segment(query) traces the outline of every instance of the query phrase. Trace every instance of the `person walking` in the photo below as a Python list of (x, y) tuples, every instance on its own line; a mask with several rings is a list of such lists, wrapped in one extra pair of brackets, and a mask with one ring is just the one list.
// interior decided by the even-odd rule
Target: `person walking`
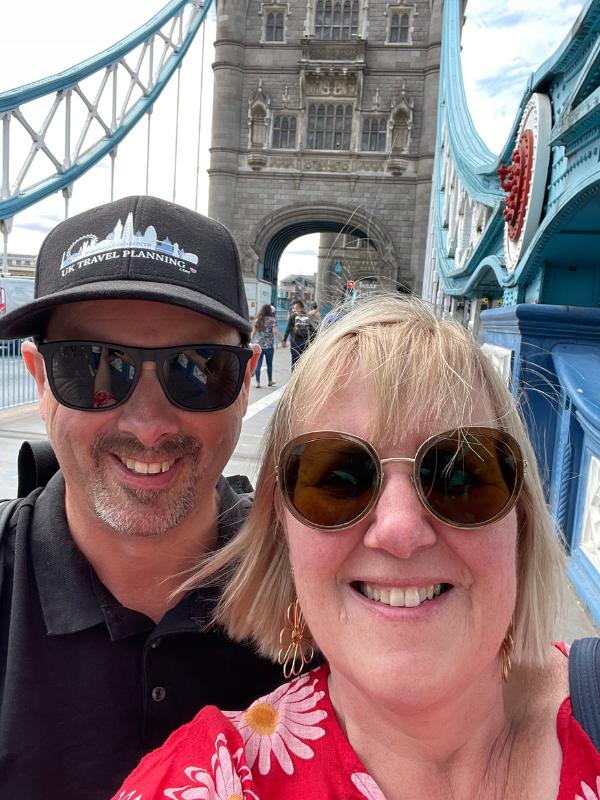
[(40, 412), (61, 468), (43, 490), (37, 489), (10, 508), (0, 502), (0, 516), (9, 516), (0, 534), (0, 794), (1, 798), (106, 800), (141, 757), (208, 703), (234, 708), (279, 683), (278, 671), (248, 645), (240, 645), (206, 622), (219, 592), (209, 586), (177, 595), (182, 573), (234, 537), (251, 508), (248, 479), (221, 476), (239, 437), (259, 348), (247, 346), (251, 329), (237, 249), (229, 232), (220, 223), (169, 202), (146, 196), (125, 198), (84, 212), (61, 223), (45, 239), (37, 260), (36, 298), (0, 319), (0, 338), (35, 337), (22, 345), (23, 358), (37, 385)]
[(291, 370), (293, 370), (298, 359), (310, 342), (312, 325), (310, 318), (306, 311), (303, 301), (298, 300), (293, 303), (292, 312), (289, 317), (286, 329), (284, 333), (283, 342), (286, 342), (288, 337), (290, 338), (291, 352)]
[(269, 387), (274, 386), (276, 382), (273, 378), (274, 341), (275, 337), (282, 343), (282, 347), (287, 347), (277, 327), (276, 319), (273, 313), (271, 304), (265, 304), (261, 308), (254, 322), (251, 334), (251, 339), (255, 339), (262, 349), (257, 364), (255, 372), (256, 388), (261, 388), (260, 378), (263, 359), (265, 360)]

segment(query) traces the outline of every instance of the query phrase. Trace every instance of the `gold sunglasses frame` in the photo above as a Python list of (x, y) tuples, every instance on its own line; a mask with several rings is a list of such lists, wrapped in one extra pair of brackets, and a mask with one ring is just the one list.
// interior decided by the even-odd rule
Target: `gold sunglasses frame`
[[(352, 527), (365, 518), (376, 505), (382, 492), (384, 476), (383, 465), (387, 463), (399, 462), (412, 464), (410, 478), (421, 504), (435, 519), (455, 529), (464, 530), (483, 528), (501, 519), (509, 513), (515, 505), (520, 495), (527, 466), (520, 447), (515, 438), (507, 432), (499, 429), (482, 426), (465, 426), (448, 430), (427, 438), (418, 448), (414, 458), (408, 457), (397, 457), (381, 458), (375, 449), (368, 441), (348, 433), (330, 430), (316, 431), (302, 434), (288, 441), (281, 451), (275, 467), (275, 475), (278, 489), (285, 506), (295, 518), (305, 525), (318, 530), (337, 531)], [(431, 507), (416, 476), (426, 453), (438, 442), (456, 435), (457, 433), (467, 441), (469, 436), (483, 435), (501, 442), (508, 447), (515, 461), (516, 468), (515, 483), (511, 496), (503, 508), (491, 518), (482, 523), (458, 524), (446, 518)], [(377, 476), (377, 485), (370, 501), (363, 511), (350, 521), (333, 526), (319, 525), (307, 519), (295, 508), (290, 498), (290, 493), (285, 485), (285, 474), (286, 460), (296, 447), (322, 439), (335, 439), (350, 442), (366, 450), (375, 463)]]

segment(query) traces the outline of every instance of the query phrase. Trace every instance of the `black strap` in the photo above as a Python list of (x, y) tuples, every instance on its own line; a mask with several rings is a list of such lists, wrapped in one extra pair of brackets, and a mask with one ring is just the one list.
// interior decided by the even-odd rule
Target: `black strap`
[(1, 540), (3, 532), (8, 525), (13, 512), (22, 498), (17, 498), (15, 499), (7, 500), (0, 504), (0, 540)]
[(24, 441), (18, 455), (18, 489), (17, 493), (19, 497), (25, 497), (38, 487), (44, 487), (59, 468), (54, 452), (50, 443), (44, 440), (30, 442)]
[(571, 702), (574, 715), (588, 735), (598, 751), (600, 752), (600, 638), (585, 638), (574, 641), (569, 652), (569, 678)]

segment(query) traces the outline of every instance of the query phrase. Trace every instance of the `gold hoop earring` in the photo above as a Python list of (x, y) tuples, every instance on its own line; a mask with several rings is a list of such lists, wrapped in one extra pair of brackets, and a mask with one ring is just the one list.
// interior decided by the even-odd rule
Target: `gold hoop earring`
[(277, 660), (279, 664), (283, 666), (284, 679), (288, 680), (301, 674), (304, 668), (314, 658), (314, 650), (312, 646), (304, 637), (306, 625), (297, 597), (288, 607), (286, 614), (286, 620), (280, 634), (280, 648)]
[(514, 631), (512, 622), (511, 622), (501, 646), (500, 652), (501, 668), (501, 674), (503, 682), (506, 683), (512, 668), (511, 656), (514, 648)]

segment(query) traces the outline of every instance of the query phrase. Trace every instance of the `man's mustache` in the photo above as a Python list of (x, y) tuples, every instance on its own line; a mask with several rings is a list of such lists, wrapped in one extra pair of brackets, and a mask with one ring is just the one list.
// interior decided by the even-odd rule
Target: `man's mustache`
[(158, 446), (149, 448), (141, 443), (135, 436), (115, 433), (99, 434), (92, 446), (92, 455), (96, 458), (103, 452), (109, 451), (114, 455), (148, 461), (163, 461), (185, 456), (198, 457), (203, 449), (200, 441), (194, 437), (187, 434), (178, 434), (162, 442)]

